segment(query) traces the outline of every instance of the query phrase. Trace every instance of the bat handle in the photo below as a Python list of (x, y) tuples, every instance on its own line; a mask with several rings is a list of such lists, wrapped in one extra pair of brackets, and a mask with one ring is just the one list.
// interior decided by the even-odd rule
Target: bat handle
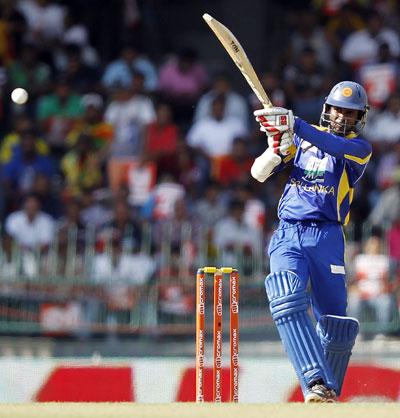
[(279, 148), (282, 135), (281, 133), (277, 134), (272, 138), (274, 138), (274, 142), (273, 153), (278, 155), (279, 153)]

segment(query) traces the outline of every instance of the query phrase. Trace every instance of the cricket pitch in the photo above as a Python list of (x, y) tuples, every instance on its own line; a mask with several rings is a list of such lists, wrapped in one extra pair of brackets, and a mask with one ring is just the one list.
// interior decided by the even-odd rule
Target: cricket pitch
[(220, 404), (206, 403), (202, 404), (188, 403), (154, 404), (124, 403), (29, 403), (24, 404), (0, 404), (0, 418), (129, 418), (135, 417), (140, 418), (238, 418), (244, 417), (249, 418), (322, 418), (363, 418), (367, 416), (375, 418), (383, 418), (400, 416), (400, 403), (368, 403), (320, 404), (306, 405), (301, 403), (271, 404)]

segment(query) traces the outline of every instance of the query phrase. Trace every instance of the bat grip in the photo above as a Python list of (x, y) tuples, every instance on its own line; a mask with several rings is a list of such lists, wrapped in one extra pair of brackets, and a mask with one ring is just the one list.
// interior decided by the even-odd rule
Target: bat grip
[(282, 135), (282, 133), (277, 133), (279, 134), (274, 135), (273, 140), (274, 140), (273, 153), (278, 155), (279, 153), (279, 148)]

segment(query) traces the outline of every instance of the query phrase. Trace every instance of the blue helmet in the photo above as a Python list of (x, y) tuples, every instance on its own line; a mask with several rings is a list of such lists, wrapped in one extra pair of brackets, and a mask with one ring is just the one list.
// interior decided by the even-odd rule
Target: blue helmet
[(342, 81), (334, 86), (326, 98), (321, 115), (320, 122), (321, 126), (331, 126), (330, 115), (330, 110), (331, 106), (347, 109), (358, 110), (359, 112), (359, 116), (355, 121), (351, 122), (345, 119), (341, 125), (341, 129), (339, 133), (344, 135), (352, 131), (358, 134), (362, 130), (365, 125), (369, 108), (367, 95), (363, 87), (358, 83), (351, 81)]

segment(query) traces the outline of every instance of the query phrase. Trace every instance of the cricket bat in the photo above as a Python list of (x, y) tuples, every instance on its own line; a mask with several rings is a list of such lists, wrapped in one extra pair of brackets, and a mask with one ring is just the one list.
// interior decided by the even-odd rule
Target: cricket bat
[(206, 13), (207, 14), (203, 14), (203, 18), (217, 37), (243, 75), (253, 91), (259, 100), (265, 108), (272, 107), (273, 105), (261, 84), (261, 83), (249, 59), (240, 43), (229, 29), (213, 17)]

